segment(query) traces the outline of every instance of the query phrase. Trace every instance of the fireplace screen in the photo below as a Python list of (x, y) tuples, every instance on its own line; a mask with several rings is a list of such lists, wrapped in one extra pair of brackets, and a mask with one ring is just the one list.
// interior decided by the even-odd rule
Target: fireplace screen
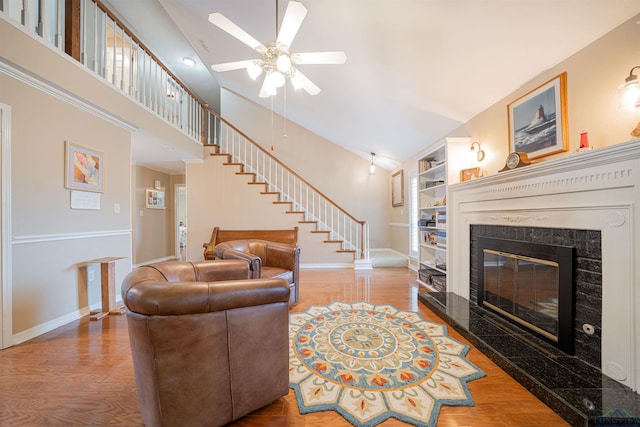
[(478, 305), (499, 314), (514, 323), (536, 334), (569, 354), (573, 354), (574, 290), (573, 274), (574, 270), (574, 248), (566, 246), (543, 244), (479, 236), (477, 249), (478, 267)]
[(558, 332), (558, 295), (559, 287), (558, 266), (556, 262), (532, 258), (485, 249), (484, 254), (484, 304), (506, 316), (557, 342)]

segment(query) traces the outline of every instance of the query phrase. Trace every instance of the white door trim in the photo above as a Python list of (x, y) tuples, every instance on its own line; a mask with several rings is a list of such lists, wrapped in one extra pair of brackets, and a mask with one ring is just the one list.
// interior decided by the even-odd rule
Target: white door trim
[(0, 350), (12, 346), (12, 243), (11, 210), (11, 106), (0, 103), (0, 165), (1, 169), (0, 208), (0, 248), (1, 252), (0, 269), (1, 284), (0, 289), (0, 328), (1, 332), (0, 339)]

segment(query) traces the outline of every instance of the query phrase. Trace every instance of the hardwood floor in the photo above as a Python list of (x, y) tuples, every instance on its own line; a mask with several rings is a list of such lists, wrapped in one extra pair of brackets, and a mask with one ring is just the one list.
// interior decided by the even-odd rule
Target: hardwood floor
[[(140, 426), (142, 421), (139, 413), (125, 316), (110, 316), (98, 322), (89, 322), (88, 316), (35, 339), (0, 352), (0, 426)], [(485, 427), (510, 426), (568, 426), (563, 420), (473, 347), (466, 357), (487, 373), (486, 377), (467, 383), (476, 404), (472, 407), (442, 407), (437, 425), (441, 427), (464, 426)], [(402, 310), (418, 311), (426, 320), (445, 323), (417, 301), (418, 286), (413, 272), (405, 268), (380, 268), (360, 273), (349, 269), (333, 270), (301, 270), (300, 303), (291, 311), (304, 311), (309, 305), (324, 305), (335, 301), (350, 302), (366, 301), (375, 304), (391, 304)], [(301, 415), (297, 409), (295, 394), (290, 390), (288, 395), (268, 406), (235, 422), (233, 426), (292, 426), (317, 427), (330, 425), (334, 427), (351, 425), (332, 411)], [(452, 328), (448, 328), (450, 336), (466, 344), (470, 344)], [(380, 426), (398, 426), (407, 424), (390, 418)]]

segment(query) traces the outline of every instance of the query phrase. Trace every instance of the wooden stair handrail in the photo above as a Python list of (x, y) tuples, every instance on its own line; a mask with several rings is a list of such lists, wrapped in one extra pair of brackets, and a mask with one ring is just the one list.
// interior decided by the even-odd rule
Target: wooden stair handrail
[(308, 182), (297, 173), (280, 161), (247, 135), (207, 106), (203, 106), (207, 111), (231, 128), (236, 132), (249, 141), (258, 149), (298, 179), (306, 184), (310, 188), (332, 204), (344, 214), (355, 222), (361, 225), (365, 224), (366, 222), (357, 219), (335, 202), (314, 186)]

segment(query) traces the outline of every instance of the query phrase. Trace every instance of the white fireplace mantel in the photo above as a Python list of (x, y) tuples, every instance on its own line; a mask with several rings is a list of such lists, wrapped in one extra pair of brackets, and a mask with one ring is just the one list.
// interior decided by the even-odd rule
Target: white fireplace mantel
[(447, 198), (448, 204), (448, 271), (447, 290), (468, 299), (470, 276), (470, 224), (508, 225), (600, 230), (602, 239), (602, 369), (604, 373), (636, 390), (640, 384), (640, 322), (640, 269), (635, 266), (640, 242), (640, 139), (569, 156), (561, 159), (544, 162), (449, 186)]

